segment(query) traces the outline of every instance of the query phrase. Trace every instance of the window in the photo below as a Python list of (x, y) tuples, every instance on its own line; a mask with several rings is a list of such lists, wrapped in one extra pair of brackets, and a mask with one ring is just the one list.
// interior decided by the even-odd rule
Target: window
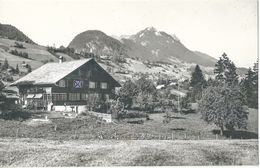
[(82, 88), (83, 86), (83, 81), (79, 80), (74, 80), (73, 83), (73, 87), (76, 88)]
[(60, 86), (58, 87), (66, 87), (66, 83), (65, 80), (60, 80), (58, 85)]
[(92, 73), (90, 69), (86, 74), (87, 79), (88, 78), (91, 77)]
[(49, 94), (44, 94), (43, 97), (44, 100), (51, 100), (51, 95)]
[(69, 93), (69, 100), (72, 101), (79, 101), (80, 99), (80, 93)]
[(89, 82), (89, 88), (93, 88), (91, 89), (96, 88), (96, 82), (90, 81)]
[(107, 89), (107, 83), (105, 82), (101, 82), (101, 89)]
[(81, 78), (82, 74), (82, 71), (80, 70), (78, 70), (78, 74)]
[(97, 93), (90, 93), (88, 96), (89, 100), (96, 100), (100, 98), (100, 95)]
[(105, 94), (105, 99), (108, 100), (109, 100), (109, 94)]
[(52, 96), (53, 101), (67, 101), (67, 94), (65, 93), (53, 93)]
[(88, 94), (86, 93), (81, 93), (81, 100), (87, 100), (88, 98)]

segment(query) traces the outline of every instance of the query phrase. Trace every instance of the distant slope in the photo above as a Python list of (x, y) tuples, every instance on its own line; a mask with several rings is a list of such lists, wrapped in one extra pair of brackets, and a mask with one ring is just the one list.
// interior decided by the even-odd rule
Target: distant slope
[(12, 67), (16, 67), (17, 64), (20, 70), (21, 68), (22, 70), (22, 63), (24, 62), (30, 65), (31, 65), (32, 69), (35, 69), (41, 66), (43, 63), (40, 62), (40, 61), (28, 59), (13, 55), (4, 51), (0, 48), (0, 63), (4, 62), (5, 59), (7, 59), (10, 66), (11, 65)]
[(247, 68), (242, 67), (238, 67), (236, 71), (239, 76), (245, 77), (248, 72), (249, 69)]
[(201, 60), (200, 61), (204, 64), (206, 64), (210, 62), (212, 65), (213, 67), (216, 63), (217, 61), (218, 60), (214, 58), (207, 54), (197, 51), (193, 51), (193, 52), (200, 57), (197, 58)]
[(9, 39), (23, 42), (34, 44), (37, 44), (34, 42), (22, 32), (15, 27), (11, 25), (5, 24), (1, 24), (0, 22), (0, 37)]
[(18, 42), (24, 46), (24, 48), (22, 49), (15, 47), (14, 46), (17, 41), (13, 40), (6, 39), (0, 38), (0, 49), (1, 47), (5, 47), (9, 50), (5, 51), (8, 53), (12, 50), (16, 50), (20, 52), (24, 52), (28, 53), (29, 58), (33, 60), (41, 62), (45, 61), (54, 60), (52, 61), (57, 61), (58, 59), (53, 55), (47, 51), (46, 47), (34, 44), (25, 43), (23, 42)]
[(126, 49), (124, 45), (119, 41), (111, 37), (100, 31), (96, 30), (88, 30), (77, 35), (70, 43), (68, 47), (70, 48), (74, 48), (78, 53), (82, 51), (85, 52), (89, 52), (93, 53), (97, 55), (119, 56), (125, 56), (126, 54)]
[[(14, 67), (15, 68), (17, 64), (19, 68), (19, 69), (23, 71), (27, 72), (27, 69), (22, 66), (23, 62), (30, 65), (33, 69), (35, 69), (39, 67), (45, 63), (52, 61), (57, 62), (58, 58), (47, 51), (46, 47), (34, 44), (27, 43), (23, 42), (18, 42), (23, 45), (24, 48), (20, 48), (14, 47), (16, 40), (11, 40), (3, 38), (0, 38), (0, 63), (3, 63), (5, 59), (7, 59), (10, 66)], [(12, 53), (9, 52), (13, 50), (18, 50), (16, 51), (21, 52), (28, 53), (28, 54), (29, 59), (25, 58), (11, 54)]]

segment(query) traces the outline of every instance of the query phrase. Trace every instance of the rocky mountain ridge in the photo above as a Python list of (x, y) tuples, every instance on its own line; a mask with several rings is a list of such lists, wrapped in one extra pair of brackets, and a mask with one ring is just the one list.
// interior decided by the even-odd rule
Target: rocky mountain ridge
[(78, 52), (92, 52), (98, 55), (107, 55), (120, 56), (139, 59), (145, 61), (150, 61), (154, 62), (158, 61), (163, 62), (170, 62), (175, 63), (176, 60), (182, 61), (188, 63), (193, 63), (198, 64), (204, 66), (214, 66), (217, 60), (209, 55), (199, 52), (192, 51), (185, 47), (177, 36), (168, 34), (162, 31), (158, 31), (153, 27), (149, 27), (144, 29), (133, 35), (128, 36), (124, 35), (116, 38), (112, 38), (116, 36), (109, 36), (102, 32), (94, 30), (89, 30), (79, 34), (72, 40), (68, 47), (73, 48)]

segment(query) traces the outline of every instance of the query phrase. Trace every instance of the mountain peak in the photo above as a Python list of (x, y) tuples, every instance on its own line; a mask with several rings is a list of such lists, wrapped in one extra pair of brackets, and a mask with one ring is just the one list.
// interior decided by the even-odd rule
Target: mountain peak
[(89, 31), (85, 31), (77, 35), (70, 43), (68, 47), (70, 48), (74, 48), (77, 52), (88, 52), (93, 53), (97, 55), (122, 55), (126, 55), (125, 49), (126, 50), (120, 41), (107, 35), (103, 32), (98, 30), (87, 30)]
[(14, 26), (7, 24), (1, 24), (0, 22), (0, 37), (5, 38), (12, 40), (15, 40), (28, 43), (35, 44), (37, 43), (34, 42), (21, 31)]
[(151, 26), (146, 28), (143, 30), (150, 31), (157, 32), (157, 29)]
[(156, 28), (152, 27), (148, 27), (144, 29), (139, 32), (135, 35), (132, 36), (132, 39), (141, 38), (141, 39), (149, 37), (154, 37), (154, 38), (158, 36), (162, 36), (161, 32), (162, 34), (162, 32), (157, 30)]

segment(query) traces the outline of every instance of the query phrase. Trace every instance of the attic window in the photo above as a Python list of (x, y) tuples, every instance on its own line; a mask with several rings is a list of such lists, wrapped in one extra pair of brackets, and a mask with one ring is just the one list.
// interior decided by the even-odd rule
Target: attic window
[(107, 89), (107, 83), (105, 82), (101, 82), (101, 87), (100, 85), (101, 89)]
[(92, 73), (90, 69), (86, 74), (86, 77), (89, 77), (87, 78), (91, 77)]
[(59, 83), (59, 87), (66, 87), (66, 83), (65, 80), (60, 80)]
[(82, 74), (82, 71), (80, 70), (79, 69), (78, 74), (81, 78)]
[(97, 82), (89, 81), (89, 88), (93, 88), (92, 89), (96, 88), (96, 83)]

